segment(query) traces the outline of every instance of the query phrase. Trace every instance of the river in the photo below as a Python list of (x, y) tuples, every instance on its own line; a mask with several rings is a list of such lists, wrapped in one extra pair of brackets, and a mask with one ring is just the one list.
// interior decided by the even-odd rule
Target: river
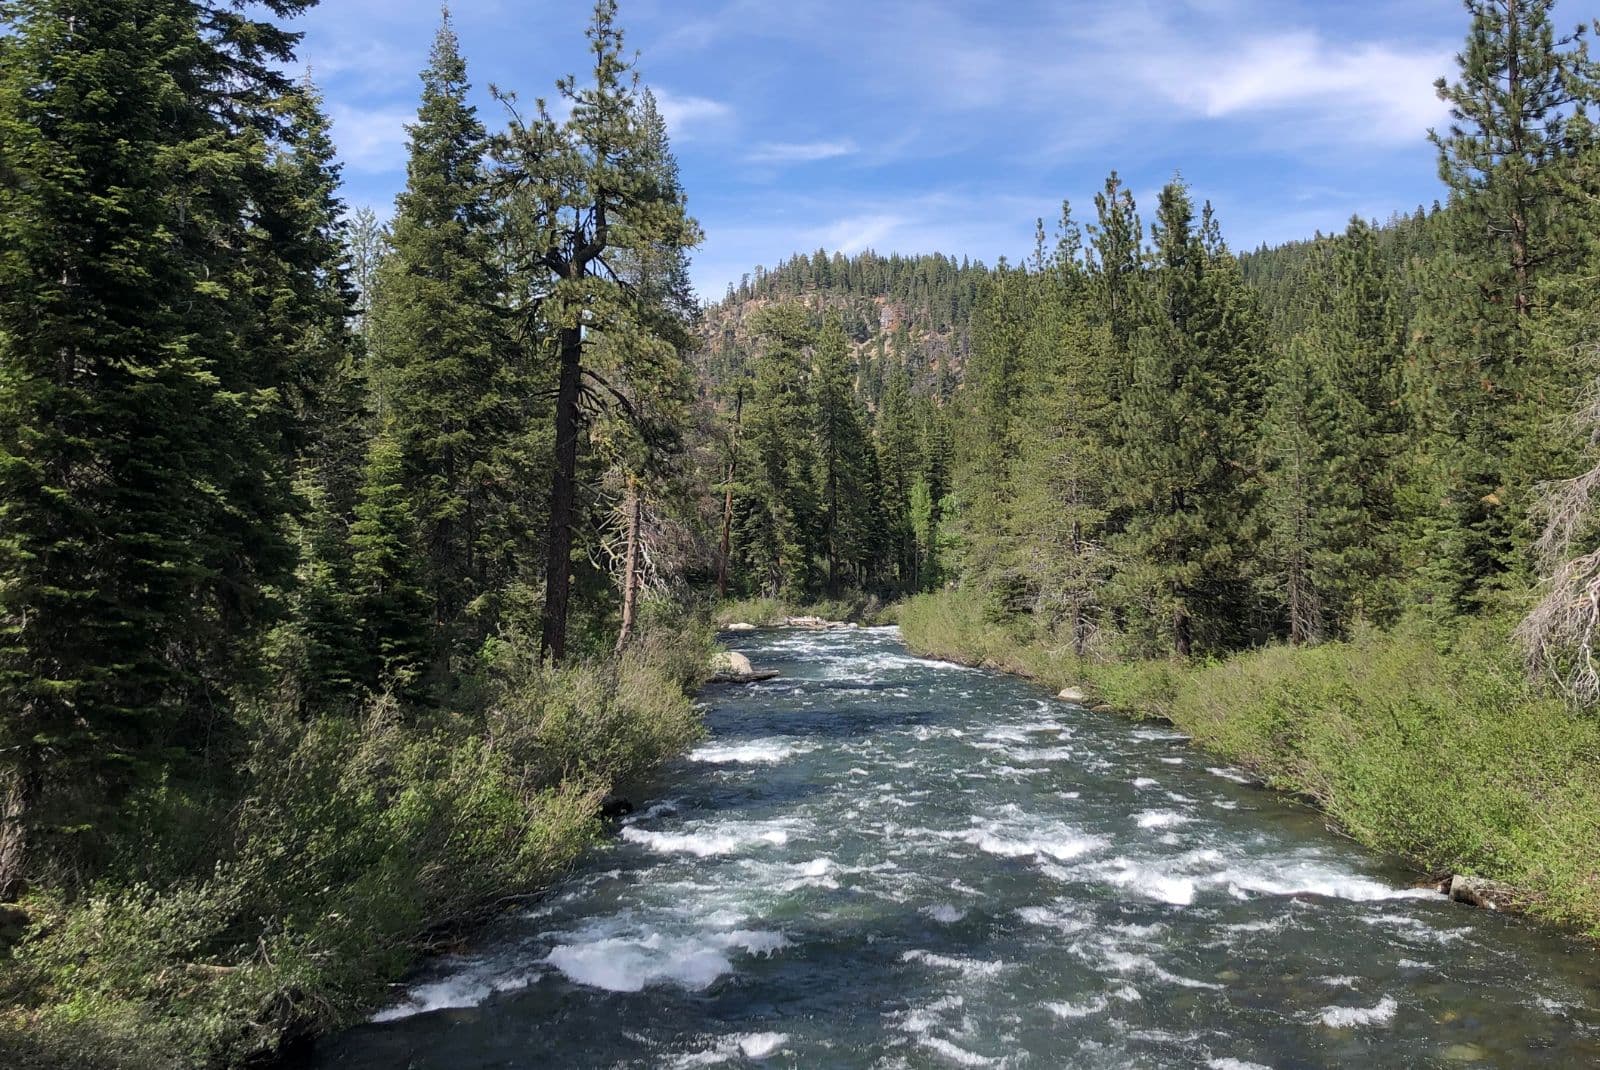
[(734, 637), (731, 644), (782, 677), (757, 686), (707, 690), (709, 739), (661, 776), (659, 791), (550, 896), (487, 934), (476, 952), (436, 962), (374, 1020), (326, 1043), (316, 1058), (324, 1070), (635, 1067), (1023, 1067), (1058, 1068), (1584, 1067), (1600, 1065), (1600, 958), (1580, 941), (1519, 919), (1453, 904), (1399, 866), (1328, 831), (1318, 814), (1261, 788), (1193, 748), (1177, 733), (1063, 704), (1022, 680), (909, 656), (891, 628), (828, 632), (772, 631)]

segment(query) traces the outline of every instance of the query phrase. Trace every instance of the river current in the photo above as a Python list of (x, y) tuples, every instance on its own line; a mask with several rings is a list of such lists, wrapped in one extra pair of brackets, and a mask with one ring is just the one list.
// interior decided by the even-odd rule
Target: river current
[(778, 680), (706, 691), (708, 739), (659, 777), (658, 792), (550, 896), (489, 932), (475, 952), (438, 961), (370, 1022), (328, 1042), (316, 1057), (323, 1070), (640, 1067), (1047, 1068), (1600, 1067), (1600, 955), (1580, 941), (1515, 918), (1452, 904), (1402, 867), (1329, 832), (1320, 817), (1190, 747), (1181, 734), (1066, 705), (1025, 681), (908, 655), (892, 628), (826, 632), (771, 630), (729, 640)]

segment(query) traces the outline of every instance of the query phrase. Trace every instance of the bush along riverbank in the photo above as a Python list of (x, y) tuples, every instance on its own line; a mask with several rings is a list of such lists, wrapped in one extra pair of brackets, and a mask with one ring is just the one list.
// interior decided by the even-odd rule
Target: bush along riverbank
[(906, 643), (917, 653), (1026, 675), (1053, 688), (1081, 688), (1091, 702), (1131, 715), (1165, 717), (1207, 751), (1250, 771), (1272, 787), (1307, 798), (1365, 846), (1410, 857), (1426, 874), (1465, 874), (1511, 885), (1514, 907), (1600, 939), (1600, 724), (1530, 685), (1502, 629), (1489, 619), (1446, 630), (1414, 621), (1390, 631), (1360, 630), (1348, 641), (1301, 648), (1278, 645), (1211, 662), (1081, 660), (1053, 641), (986, 621), (977, 600), (958, 591), (913, 598), (901, 607), (900, 622)]
[(165, 789), (137, 800), (141, 817), (120, 845), (123, 861), (71, 902), (40, 893), (22, 901), (28, 927), (0, 964), (0, 1063), (16, 1067), (177, 1068), (237, 1065), (272, 1059), (298, 1041), (361, 1019), (421, 955), (450, 944), (513, 897), (535, 892), (559, 876), (599, 834), (601, 798), (685, 749), (702, 731), (691, 695), (707, 674), (709, 628), (681, 623), (657, 629), (617, 657), (552, 668), (520, 644), (496, 644), (487, 656), (485, 708), (472, 714), (416, 713), (390, 697), (375, 697), (358, 715), (310, 719), (271, 708), (258, 710), (232, 783), (209, 791)]

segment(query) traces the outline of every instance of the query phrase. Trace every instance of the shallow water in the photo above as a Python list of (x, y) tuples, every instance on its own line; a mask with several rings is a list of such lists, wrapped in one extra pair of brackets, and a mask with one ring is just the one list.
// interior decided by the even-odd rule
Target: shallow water
[(1021, 680), (908, 656), (891, 629), (825, 633), (781, 631), (735, 637), (734, 646), (784, 676), (765, 685), (708, 690), (710, 739), (661, 777), (661, 792), (546, 900), (488, 935), (476, 953), (435, 963), (392, 1007), (323, 1047), (321, 1068), (772, 1067), (1249, 1067), (1600, 1066), (1600, 959), (1582, 943), (1514, 918), (1466, 908), (1411, 885), (1411, 873), (1326, 831), (1320, 819), (1190, 748), (1180, 735), (1062, 704)]

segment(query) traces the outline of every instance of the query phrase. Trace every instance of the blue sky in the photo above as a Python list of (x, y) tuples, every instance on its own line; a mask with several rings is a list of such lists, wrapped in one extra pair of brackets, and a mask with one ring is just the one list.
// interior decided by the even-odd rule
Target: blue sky
[[(1064, 197), (1085, 217), (1108, 169), (1118, 168), (1146, 209), (1174, 170), (1214, 204), (1235, 249), (1341, 228), (1351, 213), (1382, 217), (1441, 196), (1427, 129), (1446, 120), (1431, 80), (1450, 73), (1467, 24), (1457, 0), (621, 0), (622, 23), (668, 118), (692, 208), (707, 233), (693, 272), (702, 296), (714, 299), (740, 274), (799, 250), (944, 252), (990, 260), (1030, 249), (1035, 217), (1054, 218)], [(404, 179), (405, 133), (440, 6), (432, 0), (326, 0), (298, 27), (307, 32), (301, 53), (326, 95), (345, 166), (348, 200), (387, 214)], [(453, 0), (451, 7), (486, 123), (501, 121), (486, 91), (491, 82), (527, 98), (551, 94), (557, 76), (581, 70), (589, 0)]]

